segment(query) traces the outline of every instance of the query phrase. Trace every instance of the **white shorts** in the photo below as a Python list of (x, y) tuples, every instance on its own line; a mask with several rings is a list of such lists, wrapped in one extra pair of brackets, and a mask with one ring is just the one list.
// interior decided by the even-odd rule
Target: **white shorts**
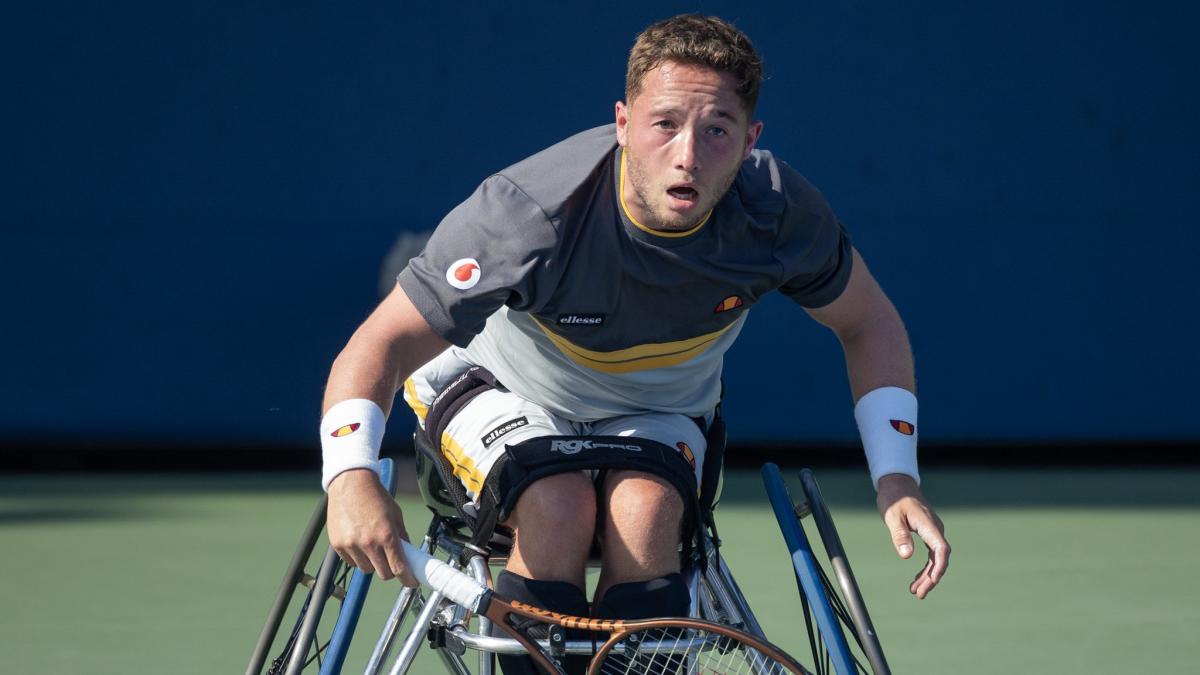
[[(698, 485), (707, 443), (704, 433), (694, 420), (682, 414), (649, 412), (589, 422), (569, 421), (508, 391), (490, 390), (475, 397), (451, 418), (442, 434), (440, 448), (472, 499), (476, 499), (493, 464), (504, 454), (506, 446), (545, 436), (618, 436), (652, 440), (676, 449), (690, 462)], [(438, 393), (471, 365), (459, 359), (450, 348), (421, 368), (405, 384), (404, 398), (417, 415), (423, 429), (428, 407)]]

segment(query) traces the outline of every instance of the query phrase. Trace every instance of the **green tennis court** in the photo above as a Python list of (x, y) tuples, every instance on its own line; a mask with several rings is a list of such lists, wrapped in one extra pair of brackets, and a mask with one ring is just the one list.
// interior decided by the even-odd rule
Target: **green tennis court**
[[(1200, 582), (1200, 470), (926, 470), (928, 494), (945, 519), (954, 551), (950, 575), (926, 602), (915, 601), (905, 590), (917, 564), (898, 561), (873, 510), (871, 489), (863, 472), (826, 469), (818, 472), (895, 673), (1109, 673), (1190, 671), (1200, 647)], [(283, 569), (316, 498), (315, 475), (0, 476), (0, 574), (5, 581), (0, 626), (4, 673), (241, 673)], [(727, 476), (718, 524), (732, 568), (772, 639), (805, 658), (807, 647), (787, 555), (754, 471), (733, 471)], [(346, 672), (359, 671), (397, 587), (393, 583), (374, 586)], [(424, 509), (405, 497), (410, 532), (425, 527)], [(439, 672), (440, 664), (428, 659), (418, 662), (419, 672)]]

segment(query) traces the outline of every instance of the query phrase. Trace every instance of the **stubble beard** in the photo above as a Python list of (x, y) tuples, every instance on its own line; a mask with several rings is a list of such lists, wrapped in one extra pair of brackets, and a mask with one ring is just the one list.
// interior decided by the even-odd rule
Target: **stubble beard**
[[(740, 169), (740, 163), (724, 176), (713, 194), (707, 195), (691, 217), (674, 212), (664, 206), (665, 197), (661, 196), (657, 202), (650, 199), (652, 189), (649, 185), (650, 181), (640, 162), (625, 148), (627, 168), (635, 196), (642, 210), (650, 214), (651, 221), (642, 224), (651, 229), (665, 231), (686, 231), (696, 226), (725, 195), (735, 179)], [(663, 206), (657, 208), (656, 203)]]

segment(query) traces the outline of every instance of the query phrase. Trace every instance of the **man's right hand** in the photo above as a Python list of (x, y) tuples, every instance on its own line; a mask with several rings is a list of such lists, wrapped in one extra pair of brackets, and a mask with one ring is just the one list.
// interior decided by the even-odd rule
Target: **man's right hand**
[(399, 506), (380, 482), (376, 474), (368, 469), (353, 469), (337, 475), (330, 483), (327, 491), (328, 495), (327, 527), (330, 543), (342, 560), (366, 573), (375, 573), (382, 579), (399, 578), (404, 585), (414, 587), (419, 584), (410, 569), (399, 542), (408, 538)]

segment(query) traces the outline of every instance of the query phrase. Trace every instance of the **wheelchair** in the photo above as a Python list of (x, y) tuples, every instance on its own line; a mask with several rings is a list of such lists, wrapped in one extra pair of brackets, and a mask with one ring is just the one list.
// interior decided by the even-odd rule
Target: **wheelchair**
[[(776, 466), (764, 466), (764, 481), (794, 563), (816, 673), (890, 675), (874, 630), (811, 472), (802, 473), (806, 500), (793, 505)], [(314, 574), (303, 569), (317, 560), (315, 546), (324, 527), (325, 500), (322, 496), (288, 568), (246, 671), (248, 675), (341, 672), (351, 638), (362, 631), (356, 626), (372, 576), (348, 569), (331, 549), (325, 552)], [(519, 642), (493, 630), (490, 622), (426, 589), (402, 587), (371, 651), (365, 673), (398, 675), (410, 672), (418, 651), (427, 644), (451, 675), (499, 674), (496, 655), (524, 653)], [(419, 491), (432, 517), (418, 548), (442, 559), (491, 588), (494, 567), (503, 565), (512, 545), (511, 531), (479, 521), (448, 461), (417, 432), (414, 436)], [(723, 624), (763, 638), (767, 637), (720, 553), (721, 543), (713, 514), (718, 501), (726, 438), (723, 420), (718, 415), (711, 427), (699, 497), (699, 521), (694, 544), (686, 549), (682, 569), (691, 597), (689, 617)], [(831, 561), (836, 586), (816, 561), (799, 521), (813, 514)], [(548, 638), (550, 651), (557, 656), (594, 653), (595, 645), (591, 640), (567, 640), (552, 631)], [(285, 621), (289, 605), (298, 588), (305, 596), (295, 616)], [(393, 463), (385, 458), (382, 480), (394, 493)], [(849, 632), (858, 648), (857, 655), (848, 647), (844, 632)], [(488, 538), (475, 536), (481, 527), (487, 528)]]

